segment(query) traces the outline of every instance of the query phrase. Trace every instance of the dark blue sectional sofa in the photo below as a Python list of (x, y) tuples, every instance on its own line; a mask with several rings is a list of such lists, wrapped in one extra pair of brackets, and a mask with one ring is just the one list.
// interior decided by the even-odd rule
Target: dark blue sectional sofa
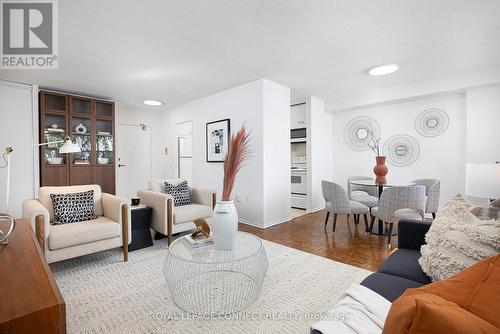
[[(425, 242), (425, 235), (431, 226), (431, 222), (427, 222), (412, 220), (402, 220), (398, 222), (398, 249), (387, 258), (378, 271), (370, 275), (361, 282), (361, 285), (367, 287), (392, 302), (400, 296), (406, 289), (419, 287), (431, 283), (430, 279), (422, 270), (418, 262), (421, 255), (420, 248)], [(311, 334), (321, 334), (319, 331), (311, 330)]]
[(392, 302), (396, 299), (408, 288), (416, 288), (431, 283), (430, 279), (422, 270), (418, 262), (421, 255), (420, 248), (425, 242), (425, 235), (431, 226), (431, 222), (426, 222), (411, 220), (402, 220), (398, 222), (398, 249), (391, 254), (385, 261), (376, 273), (372, 274), (362, 281), (361, 285), (367, 287), (381, 295)]

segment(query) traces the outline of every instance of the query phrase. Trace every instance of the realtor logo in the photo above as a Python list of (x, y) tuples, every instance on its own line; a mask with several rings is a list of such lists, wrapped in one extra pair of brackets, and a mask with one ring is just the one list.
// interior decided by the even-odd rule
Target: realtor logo
[(58, 63), (58, 25), (57, 0), (41, 0), (25, 1), (0, 0), (1, 10), (0, 16), (2, 21), (1, 28), (1, 56), (0, 69), (57, 69)]

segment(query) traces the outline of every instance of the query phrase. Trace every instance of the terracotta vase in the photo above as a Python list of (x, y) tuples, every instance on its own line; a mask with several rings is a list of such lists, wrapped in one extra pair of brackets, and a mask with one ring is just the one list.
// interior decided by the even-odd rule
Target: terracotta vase
[(377, 156), (376, 159), (376, 163), (377, 163), (373, 170), (376, 176), (376, 180), (374, 180), (378, 183), (386, 183), (386, 176), (388, 172), (388, 168), (385, 164), (386, 158), (385, 156)]

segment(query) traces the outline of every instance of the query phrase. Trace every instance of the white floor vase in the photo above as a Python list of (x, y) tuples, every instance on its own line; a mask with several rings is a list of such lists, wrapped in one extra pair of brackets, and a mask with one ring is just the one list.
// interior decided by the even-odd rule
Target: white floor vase
[(233, 248), (235, 238), (238, 226), (238, 216), (236, 208), (233, 201), (220, 201), (215, 206), (212, 218), (212, 229), (214, 241), (214, 245), (216, 249), (229, 250)]

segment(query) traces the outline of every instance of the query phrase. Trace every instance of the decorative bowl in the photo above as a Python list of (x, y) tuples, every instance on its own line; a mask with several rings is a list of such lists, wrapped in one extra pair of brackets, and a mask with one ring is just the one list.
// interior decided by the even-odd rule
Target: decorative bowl
[(98, 164), (108, 164), (109, 160), (109, 158), (98, 158)]
[(76, 132), (80, 134), (85, 134), (87, 131), (86, 127), (81, 123), (75, 127), (75, 132)]

